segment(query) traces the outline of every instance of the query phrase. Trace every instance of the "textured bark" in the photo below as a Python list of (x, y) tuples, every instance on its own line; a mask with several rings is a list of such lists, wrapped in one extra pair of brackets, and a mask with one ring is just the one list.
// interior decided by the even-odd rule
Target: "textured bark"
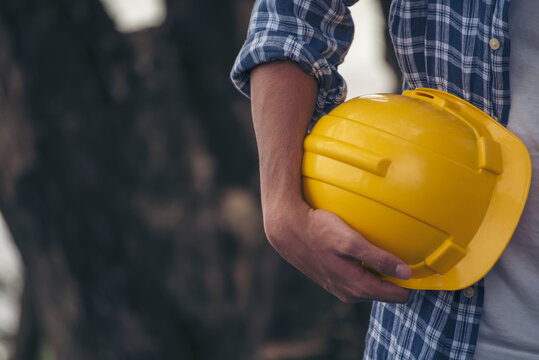
[(27, 279), (19, 338), (14, 360), (33, 359), (42, 342), (49, 343), (58, 359), (312, 359), (321, 358), (350, 359), (361, 355), (368, 305), (342, 305), (283, 262), (265, 243), (258, 204), (255, 146), (250, 125), (248, 102), (235, 92), (227, 77), (244, 32), (249, 1), (168, 1), (168, 18), (164, 26), (129, 35), (119, 34), (97, 0), (5, 0), (0, 3), (0, 87), (0, 207), (22, 255)]

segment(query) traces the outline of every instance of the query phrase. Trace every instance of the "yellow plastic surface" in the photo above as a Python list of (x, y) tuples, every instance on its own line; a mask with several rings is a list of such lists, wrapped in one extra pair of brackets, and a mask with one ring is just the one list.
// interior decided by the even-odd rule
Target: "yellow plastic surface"
[(485, 113), (453, 95), (433, 89), (417, 89), (398, 95), (369, 95), (347, 101), (319, 120), (305, 140), (302, 173), (305, 199), (311, 206), (333, 212), (362, 234), (373, 244), (398, 256), (412, 267), (413, 277), (406, 281), (384, 276), (386, 280), (407, 288), (455, 290), (469, 286), (482, 278), (497, 261), (512, 236), (524, 207), (531, 180), (531, 161), (526, 148), (518, 138)]

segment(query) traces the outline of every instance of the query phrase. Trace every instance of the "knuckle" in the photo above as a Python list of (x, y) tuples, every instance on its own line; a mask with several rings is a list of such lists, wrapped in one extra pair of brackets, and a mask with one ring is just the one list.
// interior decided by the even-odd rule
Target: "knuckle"
[(359, 301), (374, 300), (376, 297), (372, 290), (373, 289), (361, 289), (356, 292), (355, 296), (358, 302)]
[(337, 252), (342, 255), (350, 257), (355, 257), (358, 255), (359, 251), (357, 242), (352, 238), (348, 237), (345, 237), (341, 238), (337, 245)]
[(333, 293), (333, 295), (337, 297), (341, 302), (349, 304), (351, 303), (355, 303), (359, 301), (361, 297), (356, 295), (357, 291), (350, 289), (348, 289), (337, 293)]
[(349, 296), (340, 296), (338, 297), (341, 302), (346, 303), (348, 304), (353, 303), (355, 302), (353, 297)]
[(336, 247), (337, 252), (342, 255), (350, 255), (350, 254), (353, 249), (353, 243), (352, 245), (349, 239), (343, 238), (344, 239), (340, 239)]
[(329, 293), (334, 295), (338, 297), (338, 295), (333, 286), (330, 280), (324, 284), (322, 284), (322, 287)]
[(393, 264), (393, 260), (390, 255), (387, 254), (382, 252), (379, 252), (374, 255), (372, 264), (369, 264), (372, 266), (377, 270), (382, 272), (386, 274), (390, 274), (393, 272), (393, 268), (395, 267)]
[(357, 292), (353, 294), (354, 303), (365, 301), (372, 300), (372, 297), (368, 295), (365, 291), (357, 291)]

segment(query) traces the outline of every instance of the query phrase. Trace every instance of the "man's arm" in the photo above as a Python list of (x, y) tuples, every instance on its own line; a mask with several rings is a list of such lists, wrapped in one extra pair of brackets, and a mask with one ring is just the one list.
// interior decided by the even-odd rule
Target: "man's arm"
[(411, 269), (397, 257), (374, 246), (335, 215), (327, 211), (312, 209), (303, 199), (301, 185), (301, 163), (303, 151), (302, 145), (306, 130), (312, 116), (318, 91), (317, 80), (302, 71), (297, 64), (287, 61), (258, 65), (251, 73), (252, 113), (259, 154), (262, 205), (265, 230), (270, 243), (285, 259), (328, 291), (343, 301), (352, 302), (370, 299), (392, 302), (405, 302), (410, 291), (381, 280), (361, 266), (362, 261), (379, 272), (403, 279), (411, 277)]

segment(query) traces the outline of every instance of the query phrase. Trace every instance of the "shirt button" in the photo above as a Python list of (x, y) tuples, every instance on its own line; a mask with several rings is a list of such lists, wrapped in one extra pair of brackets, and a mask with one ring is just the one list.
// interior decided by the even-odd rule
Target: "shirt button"
[(468, 287), (462, 290), (462, 292), (464, 297), (469, 298), (470, 298), (474, 296), (474, 289), (472, 287)]
[(493, 38), (489, 40), (489, 45), (492, 50), (496, 50), (500, 48), (500, 43), (498, 39), (494, 38)]

